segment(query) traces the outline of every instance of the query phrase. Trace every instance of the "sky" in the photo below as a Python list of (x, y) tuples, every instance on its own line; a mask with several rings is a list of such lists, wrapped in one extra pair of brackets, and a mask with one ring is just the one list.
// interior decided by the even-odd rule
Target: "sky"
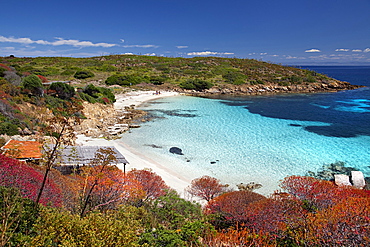
[(370, 0), (230, 0), (87, 0), (17, 0), (7, 1), (1, 2), (0, 27), (0, 56), (33, 57), (47, 56), (88, 57), (117, 54), (127, 54), (174, 57), (185, 57), (206, 56), (248, 58), (287, 65), (370, 65)]

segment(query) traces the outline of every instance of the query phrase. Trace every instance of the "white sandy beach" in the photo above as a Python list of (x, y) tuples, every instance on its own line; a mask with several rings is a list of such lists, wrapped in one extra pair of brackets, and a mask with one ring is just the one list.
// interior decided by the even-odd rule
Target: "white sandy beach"
[[(91, 146), (114, 146), (126, 159), (130, 163), (126, 166), (126, 170), (128, 171), (134, 168), (139, 169), (149, 168), (160, 176), (165, 181), (167, 185), (174, 189), (182, 196), (184, 196), (184, 189), (189, 185), (191, 181), (172, 170), (166, 168), (166, 167), (138, 152), (120, 140), (108, 140), (100, 138), (91, 138), (79, 134), (76, 142), (78, 145)], [(176, 92), (162, 92), (158, 94), (154, 91), (137, 91), (120, 95), (116, 95), (116, 101), (113, 105), (117, 111), (124, 110), (125, 106), (135, 105), (137, 107), (144, 102), (160, 98), (175, 96), (179, 94)]]

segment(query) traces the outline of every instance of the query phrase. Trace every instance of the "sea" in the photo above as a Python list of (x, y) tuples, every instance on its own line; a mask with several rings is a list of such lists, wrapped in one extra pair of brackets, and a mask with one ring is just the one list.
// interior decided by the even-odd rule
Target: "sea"
[[(303, 69), (309, 69), (352, 84), (366, 86), (359, 89), (332, 93), (294, 94), (233, 97), (224, 97), (215, 99), (186, 96), (167, 97), (145, 103), (141, 108), (149, 113), (150, 120), (142, 124), (140, 128), (134, 129), (122, 136), (121, 140), (142, 154), (190, 180), (205, 175), (212, 176), (233, 187), (238, 184), (254, 182), (263, 186), (255, 192), (267, 195), (279, 189), (280, 181), (290, 175), (305, 175), (319, 172), (329, 164), (341, 162), (346, 166), (363, 172), (365, 176), (370, 177), (370, 66), (307, 66)], [(182, 150), (183, 156), (169, 152), (172, 146)]]

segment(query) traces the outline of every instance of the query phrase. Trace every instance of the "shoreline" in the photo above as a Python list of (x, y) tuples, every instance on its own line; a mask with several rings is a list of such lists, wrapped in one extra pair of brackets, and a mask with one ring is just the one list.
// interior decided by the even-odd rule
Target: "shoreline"
[[(150, 169), (161, 177), (167, 185), (178, 192), (183, 197), (185, 196), (184, 189), (190, 185), (191, 181), (175, 171), (169, 169), (134, 149), (119, 139), (113, 140), (108, 140), (101, 138), (96, 138), (88, 137), (80, 133), (77, 137), (76, 144), (84, 146), (114, 146), (126, 159), (130, 163), (126, 165), (126, 171), (134, 169)], [(133, 106), (137, 107), (144, 103), (152, 100), (181, 95), (176, 92), (167, 91), (157, 94), (156, 91), (135, 91), (127, 93), (116, 95), (116, 101), (113, 108), (117, 111), (125, 111), (125, 107)], [(118, 165), (119, 168), (123, 170), (123, 165)]]

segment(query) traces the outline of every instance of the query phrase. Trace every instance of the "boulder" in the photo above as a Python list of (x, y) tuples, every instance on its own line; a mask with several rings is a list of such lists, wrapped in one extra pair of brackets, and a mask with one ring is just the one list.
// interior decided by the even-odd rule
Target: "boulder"
[(363, 173), (360, 171), (351, 171), (351, 177), (353, 186), (360, 189), (363, 189), (366, 185), (365, 179)]
[(254, 191), (252, 190), (258, 189), (262, 187), (262, 185), (254, 182), (249, 182), (251, 183), (245, 184), (241, 183), (237, 185), (237, 188), (241, 191)]
[(349, 176), (348, 175), (340, 174), (335, 174), (334, 176), (335, 184), (339, 186), (345, 186), (343, 185), (348, 186), (348, 185), (351, 186), (352, 184), (350, 182)]
[(182, 150), (180, 148), (176, 147), (171, 147), (169, 150), (169, 152), (175, 154), (179, 155), (183, 155)]

